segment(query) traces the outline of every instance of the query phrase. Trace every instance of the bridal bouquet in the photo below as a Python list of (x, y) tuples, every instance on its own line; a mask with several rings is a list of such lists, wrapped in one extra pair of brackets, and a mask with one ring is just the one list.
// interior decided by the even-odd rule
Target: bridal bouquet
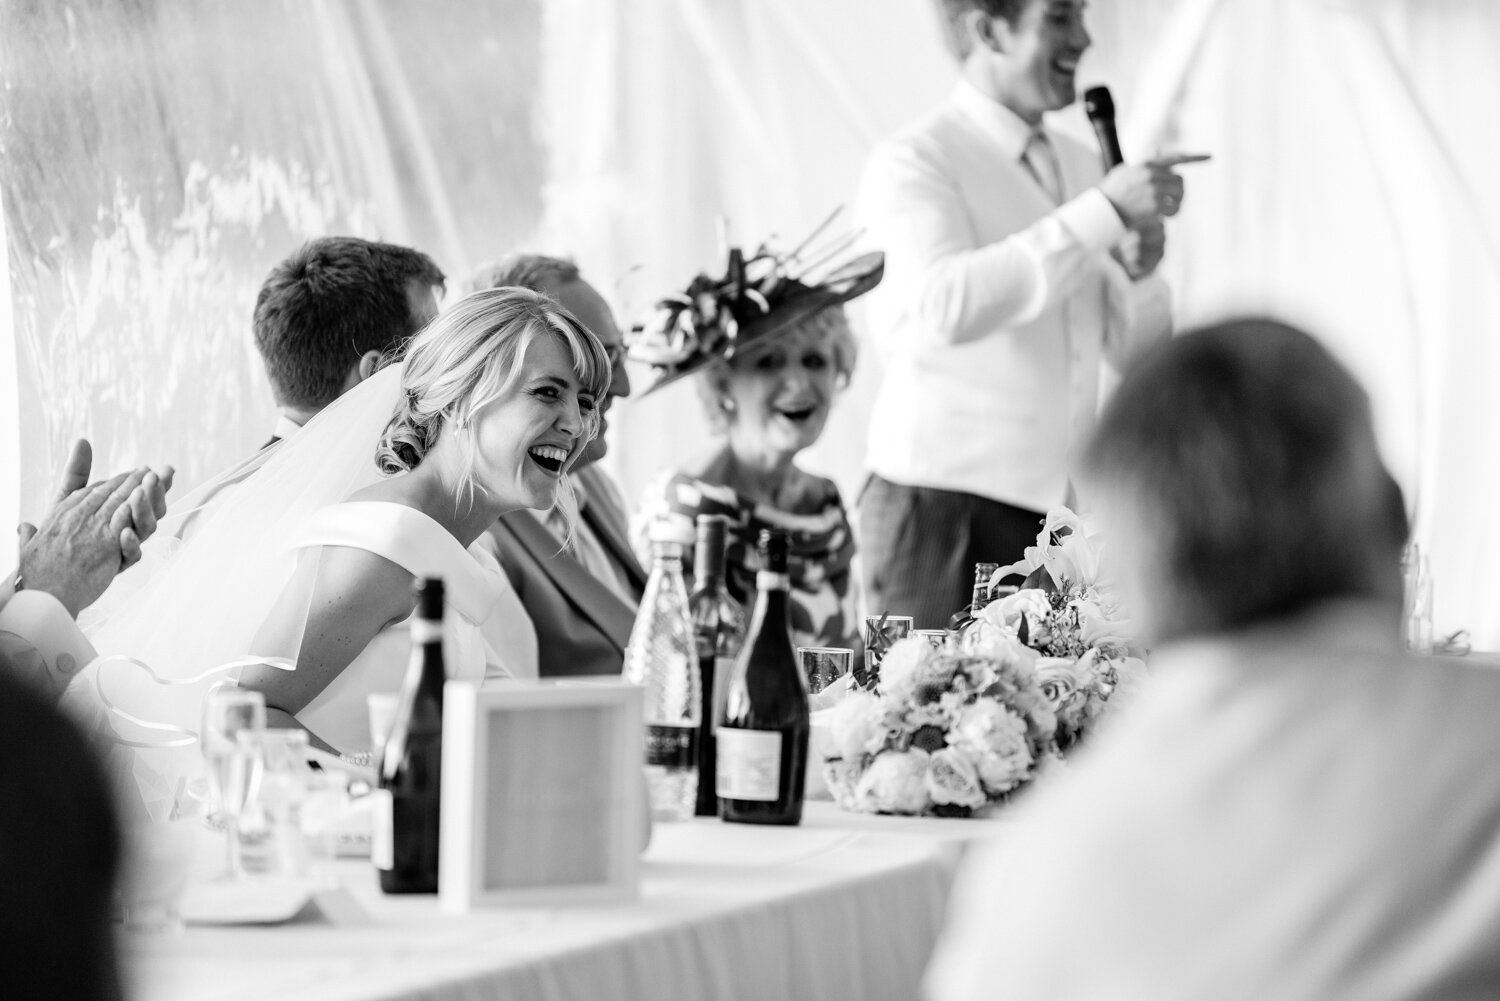
[(1056, 743), (1064, 752), (1082, 737), (1121, 689), (1133, 689), (1144, 676), (1144, 662), (1128, 638), (1128, 623), (1115, 597), (1099, 584), (1098, 540), (1090, 536), (1080, 518), (1066, 507), (1050, 510), (1035, 545), (1027, 548), (1021, 561), (998, 569), (990, 581), (992, 595), (1008, 577), (1022, 576), (1021, 587), (978, 610), (959, 636), (962, 648), (977, 653), (1004, 649), (1016, 642), (1037, 654), (1031, 667), (1057, 715)]
[(968, 651), (951, 642), (937, 648), (920, 636), (897, 641), (886, 652), (875, 689), (851, 691), (830, 713), (824, 777), (839, 806), (859, 812), (969, 816), (1021, 786), (1053, 757), (1056, 715), (1031, 665), (1036, 654), (1015, 641), (992, 645), (984, 651)]
[(998, 570), (991, 585), (1019, 573), (1023, 586), (981, 608), (961, 631), (937, 647), (921, 636), (897, 641), (886, 651), (874, 689), (852, 692), (829, 713), (824, 777), (836, 801), (844, 808), (861, 812), (971, 816), (1004, 799), (1059, 761), (1116, 699), (1142, 679), (1145, 666), (1127, 642), (1120, 608), (1097, 581), (1097, 547), (1076, 515), (1062, 507), (1049, 513), (1036, 543), (1019, 563)]

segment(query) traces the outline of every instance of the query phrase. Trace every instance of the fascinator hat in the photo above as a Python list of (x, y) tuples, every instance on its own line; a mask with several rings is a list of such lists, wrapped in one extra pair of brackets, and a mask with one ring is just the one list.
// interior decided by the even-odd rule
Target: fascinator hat
[(834, 247), (811, 253), (805, 250), (832, 217), (796, 249), (780, 255), (764, 243), (748, 257), (737, 247), (730, 248), (724, 275), (697, 274), (683, 291), (662, 298), (645, 322), (634, 327), (628, 339), (628, 357), (647, 368), (645, 384), (637, 393), (643, 396), (700, 370), (716, 360), (728, 360), (766, 348), (814, 314), (857, 298), (877, 286), (883, 277), (884, 254), (873, 251), (842, 260), (855, 237), (842, 238)]

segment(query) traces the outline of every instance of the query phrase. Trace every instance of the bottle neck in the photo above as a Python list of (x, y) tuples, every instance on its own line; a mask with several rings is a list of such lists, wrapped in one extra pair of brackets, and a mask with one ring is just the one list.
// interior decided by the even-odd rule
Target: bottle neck
[(446, 673), (443, 655), (443, 629), (441, 620), (418, 617), (411, 622), (410, 633), (412, 642), (411, 671), (417, 675), (416, 688), (418, 694), (441, 698), (442, 687), (446, 680)]

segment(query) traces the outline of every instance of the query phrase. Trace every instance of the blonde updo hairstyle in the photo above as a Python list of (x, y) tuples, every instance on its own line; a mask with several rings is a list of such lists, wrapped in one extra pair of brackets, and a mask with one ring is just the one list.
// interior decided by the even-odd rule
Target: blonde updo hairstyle
[[(447, 428), (461, 433), (471, 425), (479, 411), (514, 387), (529, 347), (543, 337), (559, 337), (567, 347), (583, 393), (602, 401), (610, 385), (611, 365), (600, 341), (549, 296), (521, 288), (505, 287), (474, 291), (446, 310), (407, 343), (402, 354), (401, 399), (378, 444), (375, 459), (382, 474), (393, 475), (416, 468)], [(471, 499), (475, 485), (472, 472), (477, 457), (473, 435), (461, 435), (469, 464), (462, 488)], [(598, 410), (585, 413), (585, 439), (592, 439), (598, 431)]]
[[(788, 329), (768, 338), (766, 343), (736, 356), (735, 360), (749, 362), (760, 353), (787, 339), (796, 332), (810, 330), (823, 334), (829, 344), (839, 391), (848, 387), (857, 359), (857, 342), (842, 306), (833, 305), (813, 313), (793, 324)], [(703, 369), (695, 382), (712, 431), (717, 434), (725, 434), (734, 416), (727, 387), (734, 376), (734, 363), (717, 357)]]

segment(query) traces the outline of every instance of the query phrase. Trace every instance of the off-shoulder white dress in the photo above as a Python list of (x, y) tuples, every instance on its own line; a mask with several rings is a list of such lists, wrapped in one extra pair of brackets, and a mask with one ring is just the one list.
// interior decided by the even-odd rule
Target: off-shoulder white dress
[[(291, 546), (305, 553), (291, 586), (309, 591), (316, 574), (318, 551), (328, 546), (361, 549), (386, 559), (415, 575), (443, 578), (448, 612), (445, 624), (445, 653), (451, 680), (481, 681), (487, 677), (536, 677), (536, 635), (522, 604), (495, 559), (477, 544), (466, 549), (436, 521), (416, 509), (384, 501), (356, 501), (332, 505), (317, 511)], [(370, 693), (398, 691), (410, 657), (409, 618), (384, 628), (334, 680), (296, 715), (300, 723), (343, 754), (370, 750), (367, 698)], [(268, 624), (266, 649), (296, 646), (304, 623), (289, 621), (283, 625)]]

